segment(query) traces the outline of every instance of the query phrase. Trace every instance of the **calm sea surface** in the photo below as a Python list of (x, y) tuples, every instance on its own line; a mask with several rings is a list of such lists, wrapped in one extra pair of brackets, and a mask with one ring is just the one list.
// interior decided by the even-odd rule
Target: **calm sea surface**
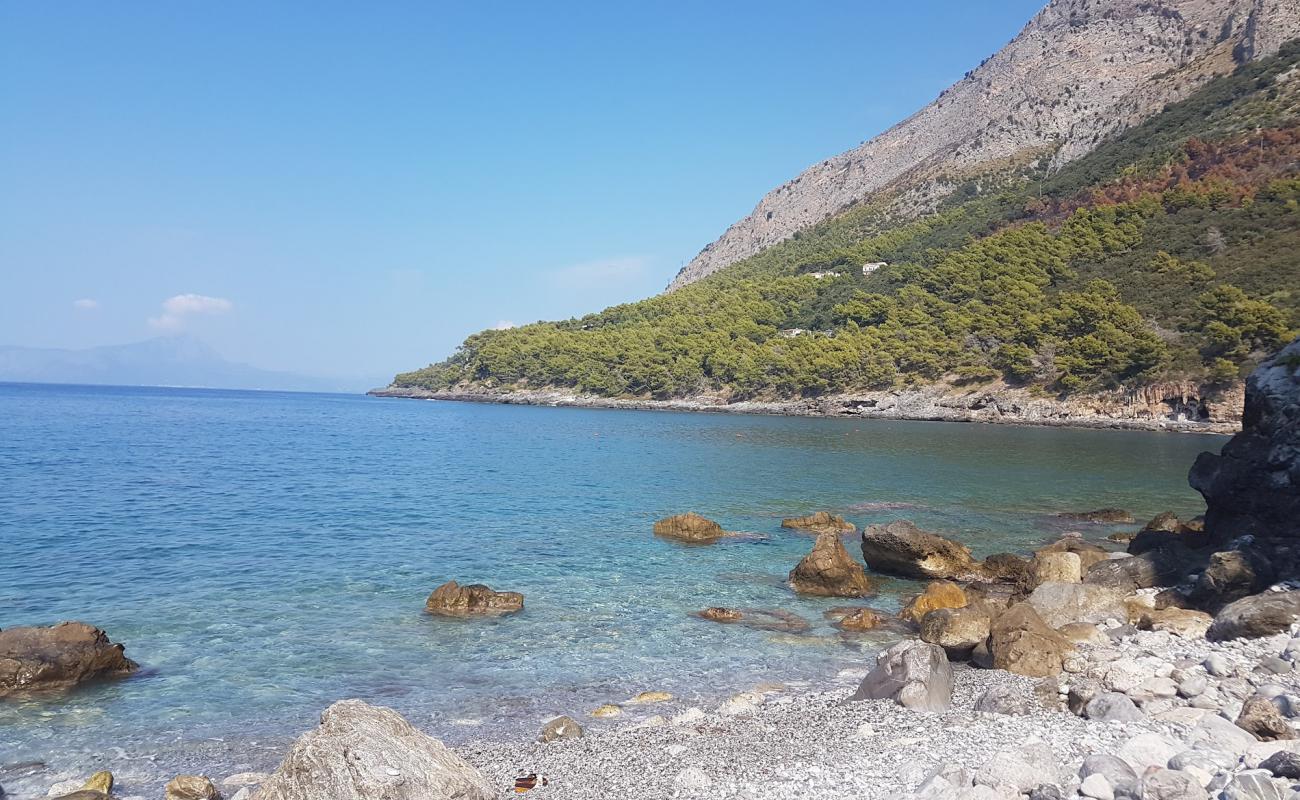
[[(779, 529), (780, 517), (830, 508), (860, 525), (903, 517), (960, 539), (980, 554), (1022, 550), (1069, 529), (1051, 514), (1118, 505), (1144, 518), (1167, 509), (1192, 515), (1203, 508), (1185, 478), (1195, 455), (1224, 441), (1201, 436), (968, 425), (493, 406), (320, 395), (190, 390), (0, 385), (0, 628), (78, 618), (105, 628), (145, 668), (139, 676), (46, 700), (0, 701), (0, 783), (11, 792), (40, 792), (61, 775), (108, 767), (118, 774), (125, 794), (158, 795), (158, 780), (189, 769), (214, 774), (273, 767), (290, 737), (312, 726), (321, 709), (339, 698), (360, 697), (397, 708), (419, 726), (452, 741), (485, 736), (534, 735), (543, 720), (660, 688), (687, 703), (709, 701), (765, 680), (814, 680), (863, 661), (878, 641), (840, 639), (821, 614), (837, 602), (795, 598), (783, 585), (784, 576), (810, 547), (811, 538)], [(525, 593), (526, 612), (497, 620), (466, 622), (433, 619), (421, 612), (427, 593), (450, 577)], [(809, 636), (791, 637), (698, 621), (687, 613), (711, 605), (787, 608), (815, 624)], [(650, 535), (655, 518), (693, 509), (752, 536), (703, 548), (681, 547)], [(875, 605), (892, 609), (915, 584), (890, 580)], [(31, 758), (49, 764), (39, 775), (11, 768)], [(1083, 526), (1089, 537), (1104, 538), (1113, 528)], [(631, 713), (614, 724), (681, 705)]]

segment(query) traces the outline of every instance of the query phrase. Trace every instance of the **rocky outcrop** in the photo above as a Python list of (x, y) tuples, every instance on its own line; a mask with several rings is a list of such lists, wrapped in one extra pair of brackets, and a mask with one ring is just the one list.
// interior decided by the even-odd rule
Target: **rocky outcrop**
[(809, 531), (815, 533), (823, 533), (827, 532), (852, 534), (857, 531), (857, 527), (837, 515), (833, 515), (825, 511), (818, 511), (810, 515), (802, 517), (784, 519), (780, 526), (784, 528)]
[(893, 699), (901, 705), (912, 710), (936, 712), (947, 710), (951, 705), (953, 685), (952, 668), (942, 648), (932, 644), (912, 640), (899, 642), (879, 654), (875, 668), (865, 677), (855, 694), (849, 698), (850, 702), (871, 699)]
[(925, 210), (958, 185), (960, 177), (989, 171), (993, 166), (1037, 158), (1050, 152), (1057, 164), (1085, 155), (1108, 135), (1134, 125), (1236, 66), (1236, 59), (1255, 59), (1274, 53), (1283, 42), (1300, 34), (1300, 14), (1293, 3), (1272, 0), (1099, 0), (1052, 0), (1013, 41), (907, 120), (854, 149), (817, 164), (765, 196), (750, 215), (736, 223), (685, 266), (670, 284), (670, 292), (778, 243), (856, 203), (873, 198), (892, 198), (892, 216), (907, 217)]
[(970, 550), (963, 545), (940, 536), (922, 530), (909, 521), (900, 520), (883, 525), (871, 525), (862, 533), (861, 546), (866, 565), (876, 572), (916, 579), (980, 580), (986, 576), (985, 570), (972, 556)]
[(343, 700), (331, 706), (322, 714), (319, 727), (297, 739), (274, 774), (258, 789), (254, 800), (460, 800), (494, 800), (501, 795), (480, 773), (437, 740), (417, 730), (393, 709), (369, 705), (359, 700)]
[(122, 677), (136, 671), (140, 666), (124, 655), (125, 645), (112, 642), (104, 631), (82, 622), (64, 622), (50, 627), (16, 627), (0, 631), (0, 696), (22, 691), (66, 688), (92, 679)]
[(710, 544), (728, 535), (718, 523), (693, 512), (665, 518), (654, 523), (653, 530), (654, 535), (692, 544)]
[(524, 606), (524, 596), (516, 592), (504, 592), (496, 591), (483, 584), (460, 585), (457, 581), (451, 580), (435, 589), (427, 599), (425, 609), (431, 614), (456, 617), (501, 615), (522, 611)]
[(1204, 453), (1197, 459), (1189, 475), (1190, 484), (1204, 496), (1206, 502), (1205, 527), (1217, 541), (1226, 542), (1248, 536), (1274, 555), (1286, 548), (1288, 557), (1274, 562), (1280, 570), (1295, 574), (1296, 561), (1288, 546), (1300, 539), (1300, 338), (1260, 366), (1248, 379), (1243, 418), (1243, 429), (1216, 454)]
[(1064, 657), (1074, 651), (1074, 645), (1044, 622), (1029, 603), (1018, 603), (997, 617), (992, 624), (988, 645), (993, 667), (1032, 677), (1046, 677), (1058, 675), (1062, 670)]
[(863, 597), (874, 593), (875, 587), (865, 574), (863, 567), (850, 556), (838, 533), (820, 533), (812, 550), (789, 574), (789, 581), (792, 589), (801, 594), (836, 597)]

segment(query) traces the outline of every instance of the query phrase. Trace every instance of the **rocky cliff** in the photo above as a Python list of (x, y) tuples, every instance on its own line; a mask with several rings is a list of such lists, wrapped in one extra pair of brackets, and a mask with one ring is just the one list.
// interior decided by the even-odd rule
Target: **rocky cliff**
[(902, 192), (932, 199), (943, 195), (962, 176), (977, 174), (1000, 164), (1051, 155), (1060, 163), (1087, 153), (1108, 135), (1147, 118), (1238, 63), (1275, 53), (1283, 42), (1300, 35), (1300, 4), (1294, 0), (1052, 0), (1012, 42), (907, 120), (861, 146), (816, 165), (764, 197), (749, 216), (735, 224), (684, 267), (669, 287), (670, 292), (783, 240), (860, 200)]

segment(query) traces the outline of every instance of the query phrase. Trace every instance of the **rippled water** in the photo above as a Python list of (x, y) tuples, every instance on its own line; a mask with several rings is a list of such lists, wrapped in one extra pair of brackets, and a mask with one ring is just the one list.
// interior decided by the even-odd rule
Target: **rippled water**
[[(107, 766), (143, 795), (158, 794), (147, 782), (187, 768), (213, 773), (274, 766), (287, 739), (309, 726), (333, 699), (356, 696), (396, 707), (419, 725), (451, 740), (529, 731), (555, 713), (577, 714), (647, 689), (666, 689), (686, 699), (708, 699), (769, 679), (815, 678), (862, 659), (872, 640), (841, 640), (820, 614), (839, 602), (797, 599), (781, 583), (812, 540), (779, 528), (780, 517), (827, 508), (861, 525), (901, 517), (952, 534), (981, 554), (1024, 549), (1066, 529), (1053, 512), (1121, 505), (1142, 518), (1167, 509), (1190, 514), (1202, 508), (1185, 475), (1197, 452), (1221, 446), (1219, 437), (920, 423), (467, 405), (343, 396), (186, 390), (0, 385), (0, 627), (79, 619), (104, 627), (146, 669), (137, 677), (40, 700), (0, 701), (0, 768), (34, 758), (49, 764), (41, 774), (0, 773), (0, 785), (41, 791), (59, 774)], [(520, 591), (528, 597), (525, 614), (468, 623), (433, 619), (421, 612), (426, 594), (449, 577)], [(785, 608), (815, 622), (810, 636), (791, 637), (702, 622), (687, 613), (708, 605)], [(681, 547), (649, 535), (653, 519), (692, 508), (753, 536), (702, 548)], [(890, 608), (915, 585), (891, 580), (875, 604)], [(1104, 537), (1111, 529), (1085, 525), (1088, 535)]]

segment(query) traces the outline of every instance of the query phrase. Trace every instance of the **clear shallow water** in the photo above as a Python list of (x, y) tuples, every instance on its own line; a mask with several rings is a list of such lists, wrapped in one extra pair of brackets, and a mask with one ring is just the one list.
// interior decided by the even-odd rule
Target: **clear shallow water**
[[(1185, 475), (1197, 452), (1222, 446), (1220, 437), (967, 425), (494, 406), (319, 395), (184, 390), (0, 385), (0, 627), (80, 619), (101, 626), (146, 668), (137, 678), (85, 688), (57, 699), (0, 701), (0, 766), (36, 758), (50, 770), (28, 777), (0, 771), (4, 788), (43, 792), (57, 773), (107, 767), (118, 773), (127, 794), (157, 794), (150, 781), (188, 769), (220, 774), (275, 765), (284, 744), (333, 700), (356, 696), (396, 707), (421, 727), (450, 739), (535, 732), (543, 719), (662, 688), (688, 701), (716, 698), (765, 680), (814, 679), (862, 661), (873, 640), (843, 640), (822, 620), (822, 610), (845, 602), (798, 599), (781, 582), (810, 546), (810, 537), (779, 529), (780, 518), (826, 507), (861, 525), (900, 517), (959, 538), (980, 554), (1023, 550), (1068, 528), (1051, 513), (1120, 505), (1144, 519), (1166, 508), (1192, 515), (1203, 508)], [(421, 612), (427, 593), (450, 577), (525, 593), (526, 613), (497, 620), (465, 622), (432, 619)], [(711, 605), (785, 608), (815, 623), (811, 635), (797, 638), (696, 621), (687, 612)], [(755, 536), (699, 549), (651, 537), (653, 520), (688, 509)], [(875, 605), (892, 608), (915, 584), (890, 580)], [(1083, 526), (1089, 536), (1104, 537), (1111, 528)]]

